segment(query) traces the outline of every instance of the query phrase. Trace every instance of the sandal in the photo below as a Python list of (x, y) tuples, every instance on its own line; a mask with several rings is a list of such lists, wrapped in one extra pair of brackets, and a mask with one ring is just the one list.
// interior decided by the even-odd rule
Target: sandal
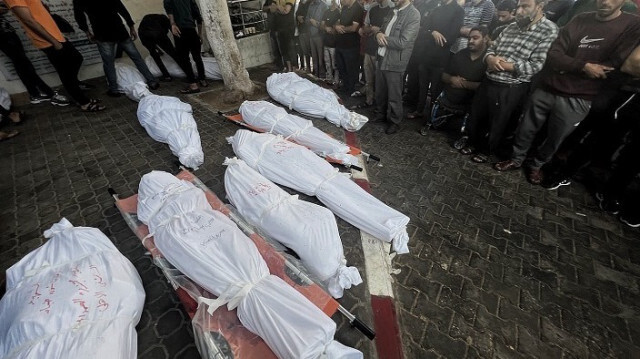
[(7, 140), (16, 136), (20, 134), (21, 133), (15, 130), (9, 130), (11, 131), (3, 132), (5, 131), (0, 131), (0, 141), (2, 141)]
[(473, 156), (472, 155), (471, 159), (473, 162), (478, 163), (487, 163), (489, 160), (488, 156), (481, 154), (477, 154)]
[(106, 107), (104, 106), (99, 105), (97, 102), (90, 101), (87, 106), (86, 108), (81, 107), (81, 111), (84, 112), (98, 112), (102, 111), (106, 109)]
[(458, 151), (463, 155), (470, 155), (474, 153), (475, 152), (473, 148), (468, 146), (462, 148)]
[[(24, 122), (26, 119), (26, 115), (24, 111), (12, 111), (9, 116), (6, 116), (12, 124), (16, 125), (24, 123)], [(18, 120), (16, 121), (13, 120), (11, 116), (11, 114), (15, 114), (14, 113), (18, 114)]]
[(201, 92), (199, 88), (194, 89), (189, 87), (186, 88), (179, 91), (180, 94), (193, 94)]

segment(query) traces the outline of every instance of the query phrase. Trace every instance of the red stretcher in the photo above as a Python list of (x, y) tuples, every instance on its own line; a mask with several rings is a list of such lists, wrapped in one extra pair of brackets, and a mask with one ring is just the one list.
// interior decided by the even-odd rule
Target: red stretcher
[[(226, 358), (245, 359), (271, 359), (276, 357), (263, 340), (242, 326), (237, 316), (236, 310), (230, 311), (225, 306), (221, 306), (210, 316), (204, 306), (198, 308), (197, 297), (216, 298), (213, 294), (209, 293), (173, 267), (163, 256), (155, 245), (153, 237), (146, 238), (149, 233), (148, 227), (137, 219), (137, 194), (123, 199), (110, 187), (109, 192), (115, 200), (115, 204), (131, 229), (149, 252), (153, 261), (161, 270), (176, 292), (185, 309), (191, 318), (198, 349), (203, 358), (220, 359)], [(212, 208), (228, 216), (254, 243), (267, 264), (271, 274), (278, 276), (306, 297), (326, 314), (331, 317), (337, 310), (347, 317), (351, 324), (370, 339), (375, 337), (374, 331), (343, 307), (322, 288), (311, 280), (300, 267), (280, 252), (267, 240), (253, 230), (231, 207), (226, 205), (201, 181), (193, 174), (182, 167), (176, 177), (190, 182), (205, 192), (206, 197)]]
[[(230, 112), (224, 113), (219, 111), (218, 114), (226, 118), (226, 119), (239, 125), (259, 133), (267, 132), (256, 127), (252, 126), (244, 121), (241, 114), (237, 112)], [(380, 158), (377, 156), (367, 153), (356, 147), (346, 144), (345, 145), (349, 147), (349, 154), (354, 155), (352, 156), (362, 155), (367, 163), (371, 160), (379, 162)], [(363, 171), (360, 167), (344, 163), (340, 160), (327, 156), (324, 157), (328, 162), (342, 165), (348, 168), (351, 168), (359, 171)], [(286, 139), (292, 142), (297, 143), (295, 140), (288, 138)]]

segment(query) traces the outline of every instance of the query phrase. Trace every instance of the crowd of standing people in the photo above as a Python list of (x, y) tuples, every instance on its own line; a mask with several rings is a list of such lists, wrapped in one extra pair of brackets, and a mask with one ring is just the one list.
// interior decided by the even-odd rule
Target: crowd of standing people
[[(405, 118), (424, 122), (420, 134), (427, 136), (433, 129), (446, 129), (456, 137), (453, 146), (476, 163), (488, 163), (499, 172), (523, 169), (529, 182), (552, 190), (570, 184), (571, 177), (591, 162), (605, 163), (612, 175), (595, 193), (602, 209), (618, 215), (628, 225), (640, 228), (640, 206), (637, 200), (624, 200), (626, 191), (640, 170), (640, 161), (634, 158), (640, 144), (640, 122), (636, 119), (640, 104), (640, 20), (637, 3), (627, 0), (417, 0), (347, 0), (327, 2), (320, 0), (267, 0), (265, 10), (269, 15), (276, 60), (283, 70), (306, 72), (309, 77), (330, 82), (342, 97), (364, 97), (364, 102), (352, 108), (374, 107), (375, 115), (372, 122), (386, 122), (385, 134), (398, 133)], [(323, 38), (324, 51), (319, 50), (319, 37)]]

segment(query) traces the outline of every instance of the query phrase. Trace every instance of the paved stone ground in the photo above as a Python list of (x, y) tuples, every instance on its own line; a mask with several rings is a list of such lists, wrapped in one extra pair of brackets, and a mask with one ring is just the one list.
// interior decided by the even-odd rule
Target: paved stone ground
[[(450, 148), (445, 135), (435, 132), (424, 138), (417, 133), (420, 123), (406, 120), (400, 133), (390, 136), (384, 135), (382, 125), (368, 124), (357, 134), (364, 150), (382, 157), (382, 167), (371, 163), (368, 168), (373, 195), (410, 216), (411, 254), (396, 257), (394, 264), (402, 271), (395, 276), (398, 308), (406, 358), (494, 358), (540, 357), (545, 358), (628, 358), (640, 356), (640, 284), (640, 231), (621, 226), (614, 217), (602, 213), (584, 187), (577, 184), (552, 192), (528, 184), (520, 173), (499, 174), (488, 166), (476, 165)], [(198, 358), (188, 318), (172, 291), (114, 207), (107, 190), (110, 185), (123, 195), (135, 194), (140, 177), (152, 169), (175, 172), (174, 157), (166, 145), (153, 141), (136, 121), (136, 104), (124, 98), (112, 99), (102, 96), (109, 110), (99, 114), (85, 115), (72, 108), (54, 109), (48, 105), (25, 107), (32, 117), (20, 129), (24, 134), (0, 145), (0, 194), (0, 272), (7, 268), (44, 241), (40, 233), (64, 216), (76, 225), (96, 226), (105, 232), (137, 268), (143, 280), (147, 296), (144, 313), (138, 328), (140, 358)], [(195, 174), (223, 198), (223, 158), (234, 154), (224, 139), (238, 129), (194, 96), (186, 99), (193, 105), (205, 153), (205, 165)], [(366, 283), (347, 292), (341, 303), (367, 322), (372, 323)], [(343, 221), (338, 221), (349, 263), (364, 268), (358, 231)], [(336, 339), (365, 351), (366, 358), (375, 357), (372, 344), (336, 315), (339, 328)], [(315, 125), (341, 138), (342, 131), (318, 119)], [(181, 83), (161, 87), (160, 94), (175, 94)], [(262, 68), (252, 73), (255, 80), (263, 80), (269, 69)]]

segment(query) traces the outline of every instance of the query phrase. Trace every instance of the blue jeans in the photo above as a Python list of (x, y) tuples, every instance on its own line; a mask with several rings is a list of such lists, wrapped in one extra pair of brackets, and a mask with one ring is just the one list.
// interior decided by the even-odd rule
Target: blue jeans
[(102, 59), (104, 71), (107, 78), (109, 90), (112, 91), (118, 91), (117, 77), (115, 67), (115, 51), (116, 45), (119, 45), (127, 54), (144, 77), (149, 84), (158, 81), (151, 73), (141, 56), (132, 40), (128, 38), (120, 42), (98, 42), (98, 49)]

